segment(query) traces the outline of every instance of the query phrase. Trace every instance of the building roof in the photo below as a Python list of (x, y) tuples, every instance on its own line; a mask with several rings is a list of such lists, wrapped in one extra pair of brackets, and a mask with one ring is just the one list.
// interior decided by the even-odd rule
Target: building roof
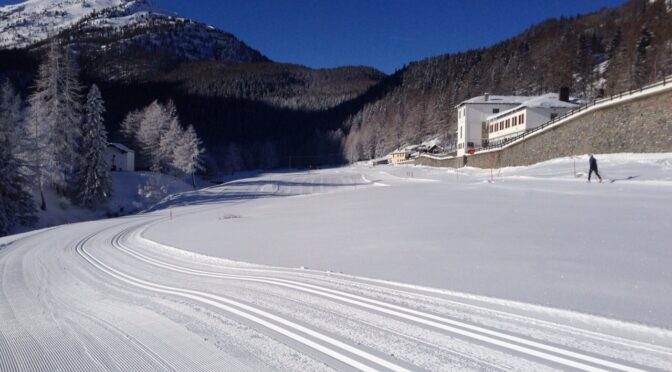
[(550, 93), (540, 96), (532, 97), (515, 107), (490, 116), (486, 120), (490, 120), (508, 115), (509, 114), (520, 110), (524, 108), (575, 108), (579, 106), (577, 99), (573, 99), (569, 102), (559, 100), (559, 95), (556, 93)]
[(108, 143), (108, 147), (113, 147), (123, 153), (134, 153), (134, 151), (122, 144), (118, 143)]
[(530, 96), (510, 96), (492, 95), (488, 95), (488, 100), (486, 101), (485, 95), (475, 97), (471, 98), (460, 103), (458, 106), (465, 104), (519, 104), (534, 98)]

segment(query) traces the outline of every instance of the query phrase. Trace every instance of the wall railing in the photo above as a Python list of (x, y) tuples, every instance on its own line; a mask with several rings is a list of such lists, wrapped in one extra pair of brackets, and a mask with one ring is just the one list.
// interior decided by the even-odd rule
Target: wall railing
[(626, 91), (595, 100), (579, 107), (571, 110), (564, 114), (548, 121), (537, 127), (525, 131), (520, 134), (502, 140), (498, 140), (496, 143), (490, 143), (486, 146), (475, 149), (475, 153), (490, 150), (500, 149), (521, 141), (530, 136), (544, 130), (561, 122), (568, 121), (573, 117), (585, 113), (586, 111), (609, 105), (610, 103), (627, 98), (635, 98), (632, 96), (639, 96), (657, 90), (656, 88), (664, 87), (668, 85), (672, 86), (672, 75), (664, 77), (662, 80), (656, 82), (639, 88)]

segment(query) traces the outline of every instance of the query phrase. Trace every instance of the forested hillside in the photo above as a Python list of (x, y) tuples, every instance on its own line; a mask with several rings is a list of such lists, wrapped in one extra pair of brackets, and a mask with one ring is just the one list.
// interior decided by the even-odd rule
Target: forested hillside
[[(452, 142), (455, 129), (454, 106), (463, 100), (483, 93), (532, 95), (558, 91), (561, 86), (569, 86), (573, 95), (588, 100), (646, 84), (672, 72), (672, 7), (669, 0), (632, 0), (620, 7), (569, 18), (551, 19), (490, 47), (443, 55), (411, 63), (389, 76), (369, 67), (355, 66), (330, 69), (311, 69), (303, 66), (273, 62), (228, 33), (194, 21), (157, 12), (144, 2), (120, 1), (120, 6), (98, 10), (80, 18), (71, 27), (60, 30), (55, 39), (75, 50), (84, 85), (97, 84), (106, 103), (105, 124), (113, 140), (124, 141), (119, 132), (120, 124), (131, 111), (143, 108), (156, 100), (164, 104), (172, 100), (183, 123), (192, 125), (207, 147), (207, 170), (213, 174), (238, 169), (290, 164), (290, 159), (308, 159), (293, 165), (306, 165), (360, 160), (384, 155), (402, 145), (438, 136), (448, 143)], [(26, 48), (0, 50), (0, 80), (6, 76), (25, 98), (30, 93), (38, 64), (45, 57), (45, 41), (36, 41)], [(14, 11), (5, 19), (22, 19)], [(52, 0), (70, 6), (78, 4), (63, 0)], [(276, 160), (268, 163), (269, 147)]]
[(633, 0), (618, 8), (603, 10), (582, 16), (548, 20), (527, 30), (515, 37), (486, 48), (471, 50), (461, 53), (437, 56), (409, 64), (381, 83), (386, 93), (367, 102), (343, 124), (348, 135), (344, 150), (348, 160), (366, 159), (383, 155), (406, 143), (416, 143), (427, 136), (441, 135), (447, 142), (452, 142), (456, 126), (455, 105), (466, 99), (483, 93), (533, 95), (558, 91), (561, 86), (569, 86), (573, 95), (589, 100), (640, 86), (672, 73), (672, 9), (670, 1)]

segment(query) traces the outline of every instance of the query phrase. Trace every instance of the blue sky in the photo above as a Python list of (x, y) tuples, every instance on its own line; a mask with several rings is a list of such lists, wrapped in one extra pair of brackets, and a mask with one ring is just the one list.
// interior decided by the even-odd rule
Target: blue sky
[[(515, 35), (532, 25), (551, 17), (568, 16), (597, 10), (603, 7), (621, 5), (625, 0), (321, 0), (153, 0), (163, 8), (218, 27), (234, 34), (251, 46), (275, 61), (296, 63), (316, 67), (331, 67), (345, 65), (369, 65), (389, 73), (409, 62), (430, 56), (486, 46)], [(14, 3), (18, 1), (0, 0), (0, 4)]]

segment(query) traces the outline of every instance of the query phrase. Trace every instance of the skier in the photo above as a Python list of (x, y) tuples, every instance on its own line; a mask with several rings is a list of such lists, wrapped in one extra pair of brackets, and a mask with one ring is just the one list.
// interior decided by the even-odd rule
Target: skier
[(594, 171), (596, 175), (599, 179), (600, 184), (602, 182), (602, 178), (599, 173), (598, 170), (597, 161), (593, 154), (589, 154), (589, 167), (588, 182), (591, 182), (591, 176)]

